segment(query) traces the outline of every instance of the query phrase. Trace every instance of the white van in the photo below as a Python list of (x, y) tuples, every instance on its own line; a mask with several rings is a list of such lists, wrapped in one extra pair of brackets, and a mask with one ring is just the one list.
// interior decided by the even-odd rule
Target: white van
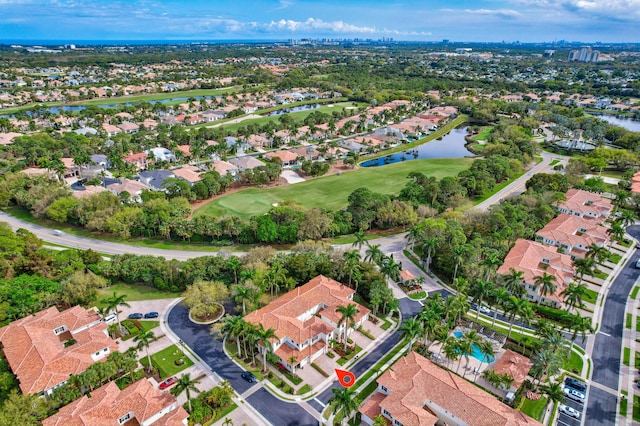
[(55, 229), (55, 230), (52, 231), (53, 235), (59, 236), (62, 235), (62, 231), (60, 230)]
[(115, 314), (111, 314), (106, 316), (102, 319), (106, 324), (112, 324), (116, 322), (116, 318), (117, 319)]

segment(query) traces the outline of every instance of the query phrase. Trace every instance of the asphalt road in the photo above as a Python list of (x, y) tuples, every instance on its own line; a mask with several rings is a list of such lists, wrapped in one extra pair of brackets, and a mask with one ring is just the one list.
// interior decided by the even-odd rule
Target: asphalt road
[[(622, 269), (611, 285), (607, 295), (602, 314), (600, 329), (596, 335), (592, 354), (593, 370), (592, 381), (612, 389), (615, 395), (598, 388), (591, 386), (589, 391), (585, 421), (585, 425), (609, 425), (616, 416), (618, 387), (620, 368), (623, 330), (625, 318), (625, 308), (629, 294), (639, 276), (639, 270), (635, 268), (635, 264), (640, 257), (640, 253), (636, 251)], [(627, 232), (636, 239), (640, 238), (640, 226), (636, 225), (627, 228)]]
[[(210, 325), (198, 325), (190, 321), (188, 317), (188, 309), (177, 303), (169, 313), (167, 323), (170, 329), (214, 371), (223, 379), (228, 380), (238, 394), (242, 394), (254, 385), (242, 379), (240, 375), (243, 370), (230, 360), (223, 351), (223, 343), (221, 339), (214, 339), (210, 332)], [(276, 398), (265, 389), (261, 388), (246, 400), (263, 415), (272, 425), (295, 426), (318, 425), (318, 421), (299, 405), (283, 401)]]

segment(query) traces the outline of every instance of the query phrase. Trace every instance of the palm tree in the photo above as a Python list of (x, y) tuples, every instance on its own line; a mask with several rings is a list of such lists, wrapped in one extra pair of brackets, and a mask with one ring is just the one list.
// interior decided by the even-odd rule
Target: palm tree
[(472, 246), (468, 244), (464, 244), (455, 246), (452, 252), (452, 256), (454, 263), (454, 269), (452, 279), (454, 280), (456, 279), (459, 267), (464, 260), (470, 250)]
[(380, 272), (388, 278), (395, 282), (399, 281), (400, 268), (400, 264), (396, 263), (392, 258), (383, 258), (383, 264), (381, 268), (380, 267)]
[(541, 390), (549, 397), (549, 399), (555, 402), (564, 403), (565, 399), (563, 387), (560, 383), (550, 383), (549, 385), (545, 385), (541, 386)]
[(235, 285), (232, 287), (233, 293), (233, 298), (236, 303), (241, 302), (242, 306), (242, 314), (245, 315), (246, 313), (246, 302), (253, 302), (255, 294), (255, 289), (251, 286), (247, 284), (250, 284), (246, 282), (242, 285)]
[(492, 294), (495, 287), (494, 283), (490, 281), (476, 280), (471, 288), (472, 302), (476, 304), (476, 321), (478, 321), (480, 309), (482, 306), (483, 300), (488, 297)]
[(372, 245), (368, 245), (368, 246), (365, 252), (365, 261), (371, 263), (380, 264), (380, 263), (384, 257), (384, 254), (380, 248), (381, 244), (376, 244)]
[(582, 283), (584, 275), (593, 275), (595, 267), (595, 260), (591, 258), (577, 258), (573, 263), (573, 265), (579, 278), (579, 282)]
[(602, 246), (598, 246), (598, 245), (594, 243), (587, 247), (587, 251), (586, 256), (588, 258), (594, 259), (597, 263), (602, 264), (606, 260), (607, 260), (609, 256), (609, 252), (606, 248)]
[(231, 256), (226, 262), (226, 267), (232, 271), (233, 272), (234, 280), (234, 284), (238, 284), (238, 274), (242, 269), (242, 265), (243, 267), (242, 261), (236, 256)]
[(332, 390), (333, 396), (329, 399), (328, 404), (334, 404), (334, 414), (336, 414), (342, 410), (344, 411), (344, 415), (342, 421), (344, 425), (345, 420), (348, 420), (352, 412), (358, 409), (358, 404), (355, 399), (355, 393), (349, 388), (333, 388)]
[[(489, 358), (495, 356), (495, 351), (491, 342), (483, 339), (478, 346), (481, 354), (482, 354), (482, 359), (480, 360), (481, 364), (481, 369), (484, 362), (489, 363)], [(475, 374), (474, 381), (476, 381), (478, 373), (480, 369), (478, 369)]]
[(571, 308), (582, 307), (584, 306), (583, 301), (587, 291), (587, 287), (584, 283), (578, 284), (571, 282), (566, 288), (562, 290), (560, 294), (563, 298), (563, 300), (567, 307), (567, 312), (570, 312)]
[(489, 280), (492, 274), (495, 274), (495, 270), (504, 262), (500, 258), (498, 252), (492, 251), (489, 255), (484, 258), (480, 263), (485, 269), (485, 280)]
[(267, 372), (267, 364), (266, 360), (267, 352), (272, 350), (272, 344), (270, 340), (274, 338), (278, 339), (273, 328), (265, 329), (262, 323), (257, 328), (254, 336), (262, 342), (263, 350), (263, 372)]
[(399, 329), (400, 333), (409, 341), (408, 348), (408, 352), (411, 352), (414, 343), (417, 337), (421, 335), (423, 331), (422, 325), (421, 325), (419, 319), (418, 321), (415, 317), (411, 317), (404, 321)]
[(508, 315), (508, 319), (510, 323), (509, 331), (508, 332), (507, 339), (509, 339), (512, 328), (516, 317), (521, 315), (527, 308), (531, 309), (530, 308), (526, 300), (517, 298), (511, 295), (509, 302), (507, 306)]
[(245, 328), (246, 323), (244, 319), (238, 316), (225, 316), (222, 322), (222, 326), (220, 331), (225, 338), (235, 338), (237, 345), (237, 353), (239, 358), (242, 358), (241, 344), (241, 336)]
[(125, 300), (125, 294), (119, 295), (114, 291), (113, 295), (109, 297), (102, 299), (101, 302), (105, 304), (109, 309), (109, 311), (114, 311), (115, 313), (118, 326), (118, 329), (121, 330), (121, 326), (119, 318), (118, 309), (119, 306), (131, 307)]
[(296, 375), (295, 370), (296, 372), (296, 366), (298, 359), (296, 356), (292, 355), (292, 356), (288, 358), (287, 362), (288, 362), (292, 369), (292, 372), (294, 376)]
[(354, 233), (355, 240), (352, 245), (352, 246), (358, 248), (358, 252), (363, 246), (367, 244), (366, 236), (364, 232), (365, 231), (359, 230), (358, 231)]
[(468, 348), (469, 350), (463, 354), (466, 359), (466, 364), (465, 371), (462, 376), (465, 377), (469, 362), (469, 357), (473, 352), (473, 345), (478, 346), (484, 341), (481, 337), (476, 330), (470, 330), (463, 333), (461, 339), (464, 343), (464, 348)]
[(568, 328), (572, 331), (571, 342), (571, 348), (573, 351), (576, 338), (580, 334), (582, 338), (583, 344), (587, 333), (592, 333), (594, 330), (592, 326), (592, 319), (588, 317), (582, 317), (577, 315), (573, 316)]
[(137, 349), (145, 348), (147, 356), (148, 366), (148, 371), (152, 371), (152, 365), (149, 350), (150, 343), (156, 339), (156, 338), (152, 330), (146, 330), (148, 331), (141, 332), (136, 336), (135, 336), (133, 341), (138, 342)]
[(448, 338), (443, 342), (441, 350), (444, 351), (445, 357), (448, 361), (455, 361), (460, 357), (460, 353), (459, 340), (453, 336), (448, 336)]
[(423, 254), (426, 254), (425, 264), (426, 271), (429, 272), (430, 270), (430, 266), (432, 258), (432, 254), (437, 248), (439, 244), (439, 240), (435, 237), (431, 237), (423, 240), (421, 244)]
[[(348, 277), (348, 286), (351, 287), (352, 279), (354, 275), (358, 276), (361, 270), (360, 262), (361, 258), (360, 252), (357, 250), (351, 250), (344, 253), (343, 257), (345, 261), (345, 267)], [(356, 289), (357, 292), (357, 286)]]
[(540, 293), (542, 297), (546, 297), (547, 295), (555, 293), (557, 287), (556, 284), (556, 277), (545, 272), (543, 274), (539, 275), (534, 278), (534, 289), (536, 290), (540, 289)]
[(497, 318), (498, 308), (504, 309), (507, 304), (508, 304), (510, 296), (506, 288), (504, 287), (496, 287), (490, 298), (491, 304), (490, 306), (493, 308), (493, 312), (492, 327), (494, 327)]
[(200, 392), (196, 386), (200, 382), (197, 380), (192, 380), (189, 373), (182, 375), (177, 381), (175, 385), (170, 391), (171, 395), (177, 397), (185, 391), (189, 410), (190, 413), (192, 411), (191, 407), (190, 396), (190, 392)]
[(356, 304), (348, 304), (347, 306), (340, 305), (336, 308), (336, 312), (340, 313), (341, 317), (337, 324), (338, 330), (344, 323), (344, 351), (346, 354), (347, 348), (348, 329), (355, 326), (355, 317), (359, 312)]
[(506, 290), (511, 294), (517, 297), (522, 297), (526, 291), (523, 286), (524, 276), (524, 271), (517, 271), (513, 268), (509, 268), (509, 274), (501, 276), (505, 286)]

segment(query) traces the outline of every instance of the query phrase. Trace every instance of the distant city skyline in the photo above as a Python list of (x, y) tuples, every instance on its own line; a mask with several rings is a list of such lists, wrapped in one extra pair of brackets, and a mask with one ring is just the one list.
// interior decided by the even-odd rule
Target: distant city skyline
[(550, 42), (556, 40), (592, 42), (640, 42), (640, 0), (386, 0), (251, 0), (218, 1), (200, 0), (0, 0), (0, 40), (106, 40), (278, 40), (308, 38), (391, 38), (395, 40), (477, 42)]

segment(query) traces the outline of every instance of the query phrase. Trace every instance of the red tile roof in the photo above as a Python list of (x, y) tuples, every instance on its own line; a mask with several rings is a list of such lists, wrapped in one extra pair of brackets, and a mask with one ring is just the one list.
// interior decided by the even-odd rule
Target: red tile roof
[(586, 248), (592, 244), (602, 245), (608, 243), (609, 237), (606, 232), (606, 228), (601, 225), (601, 220), (594, 218), (569, 215), (570, 214), (561, 214), (552, 220), (543, 228), (535, 234), (545, 239), (558, 242), (573, 247), (580, 245)]
[[(106, 348), (112, 352), (118, 350), (118, 346), (106, 333), (107, 326), (94, 311), (87, 311), (78, 305), (62, 312), (58, 311), (56, 307), (52, 307), (25, 318), (15, 321), (0, 329), (0, 338), (6, 358), (12, 370), (19, 380), (22, 392), (28, 394), (39, 393), (67, 380), (71, 374), (78, 374), (86, 370), (94, 361), (91, 355)], [(62, 336), (54, 333), (55, 328), (65, 326), (68, 331), (63, 334), (76, 340), (75, 344), (65, 348)]]
[(569, 212), (575, 212), (581, 215), (608, 216), (612, 209), (611, 200), (603, 197), (599, 194), (577, 189), (571, 189), (566, 192), (566, 201), (558, 205), (559, 210), (565, 209)]
[[(131, 412), (138, 424), (148, 421), (163, 411), (167, 413), (149, 425), (160, 426), (185, 426), (188, 413), (176, 403), (176, 399), (169, 393), (155, 389), (148, 380), (142, 379), (121, 391), (113, 381), (91, 392), (91, 397), (84, 396), (62, 408), (59, 412), (43, 421), (43, 426), (113, 426), (119, 424), (118, 419)], [(130, 419), (125, 425), (132, 424)]]
[(493, 371), (498, 374), (509, 374), (514, 379), (513, 386), (515, 388), (519, 388), (526, 378), (533, 365), (529, 358), (507, 349), (503, 355), (496, 362), (493, 367)]
[[(384, 409), (405, 426), (434, 425), (438, 420), (435, 408), (447, 411), (449, 415), (459, 419), (461, 423), (477, 426), (507, 426), (542, 425), (536, 421), (504, 404), (492, 395), (453, 373), (437, 366), (427, 359), (413, 352), (399, 360), (376, 381), (391, 392), (378, 405)], [(433, 411), (429, 407), (435, 407)]]

